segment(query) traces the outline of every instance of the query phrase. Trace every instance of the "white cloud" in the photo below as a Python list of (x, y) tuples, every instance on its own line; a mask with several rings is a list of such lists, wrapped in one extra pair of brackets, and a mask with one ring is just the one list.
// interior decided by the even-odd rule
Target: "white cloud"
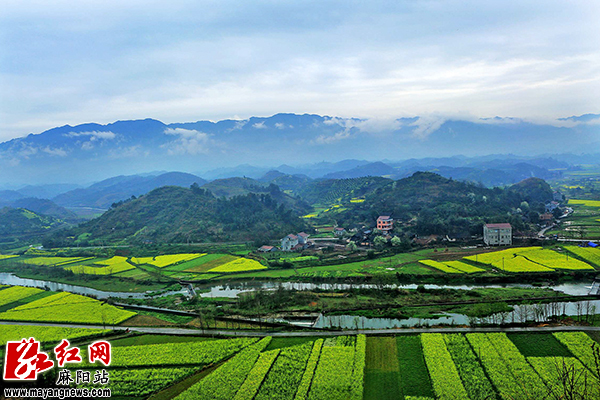
[(63, 149), (59, 148), (53, 148), (49, 146), (45, 146), (47, 147), (42, 148), (42, 151), (50, 155), (55, 156), (64, 157), (68, 155), (68, 152)]
[(412, 132), (412, 136), (422, 140), (428, 137), (432, 133), (439, 129), (443, 123), (447, 121), (447, 118), (440, 116), (427, 116), (423, 117), (419, 117), (418, 120), (409, 125), (416, 127)]
[(264, 121), (258, 123), (256, 123), (252, 125), (253, 128), (258, 129), (266, 129), (267, 127)]
[(285, 129), (285, 124), (281, 123), (275, 123), (275, 127), (278, 129)]
[(83, 132), (69, 132), (63, 136), (70, 137), (89, 137), (92, 141), (101, 139), (102, 140), (114, 140), (117, 136), (116, 134), (110, 131), (87, 131)]
[(350, 138), (351, 136), (350, 130), (344, 130), (339, 132), (338, 132), (333, 135), (321, 135), (317, 137), (314, 141), (315, 143), (322, 144), (330, 144), (346, 139)]
[(172, 141), (161, 146), (161, 147), (166, 149), (169, 155), (187, 154), (194, 155), (208, 153), (210, 142), (210, 135), (199, 131), (180, 128), (167, 128), (164, 133), (167, 135), (178, 136), (176, 140)]

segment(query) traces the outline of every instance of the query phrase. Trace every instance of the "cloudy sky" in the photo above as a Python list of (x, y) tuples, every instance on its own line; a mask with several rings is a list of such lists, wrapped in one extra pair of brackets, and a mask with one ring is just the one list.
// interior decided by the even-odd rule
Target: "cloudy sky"
[(419, 115), (490, 117), (498, 115), (537, 120), (600, 112), (600, 1), (349, 1), (192, 1), (110, 0), (88, 1), (3, 0), (0, 10), (0, 141), (57, 126), (90, 122), (108, 123), (120, 119), (156, 118), (166, 123), (270, 115), (280, 112), (309, 113), (378, 119)]

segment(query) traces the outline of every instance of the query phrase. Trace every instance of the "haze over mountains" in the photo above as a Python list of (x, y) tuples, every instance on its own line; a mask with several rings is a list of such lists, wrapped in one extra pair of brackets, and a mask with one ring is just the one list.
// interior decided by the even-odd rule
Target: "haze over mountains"
[[(0, 184), (15, 185), (61, 183), (90, 184), (113, 176), (138, 174), (150, 171), (182, 171), (210, 179), (245, 175), (257, 178), (272, 169), (288, 174), (302, 173), (313, 178), (325, 176), (338, 177), (366, 174), (393, 175), (395, 171), (388, 168), (408, 167), (407, 161), (400, 165), (398, 161), (412, 158), (465, 156), (480, 157), (492, 154), (512, 154), (523, 158), (545, 154), (574, 153), (573, 159), (585, 161), (579, 153), (598, 153), (600, 148), (600, 114), (563, 118), (554, 125), (539, 124), (508, 118), (469, 120), (434, 118), (402, 118), (384, 123), (380, 121), (312, 115), (277, 114), (267, 118), (165, 124), (156, 120), (120, 121), (105, 125), (91, 123), (74, 126), (67, 125), (0, 144)], [(426, 161), (419, 161), (420, 166), (466, 168), (465, 158), (453, 157), (446, 164), (428, 165)], [(369, 165), (368, 161), (351, 161), (360, 160), (384, 161), (385, 165)], [(344, 164), (318, 163), (324, 160), (331, 163), (342, 159)], [(467, 169), (455, 173), (469, 177)], [(360, 169), (339, 175), (339, 171), (349, 171), (355, 168)]]

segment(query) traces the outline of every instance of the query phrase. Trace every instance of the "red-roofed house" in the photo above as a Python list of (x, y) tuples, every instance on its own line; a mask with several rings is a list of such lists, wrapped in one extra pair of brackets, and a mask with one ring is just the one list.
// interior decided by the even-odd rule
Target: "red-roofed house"
[(389, 231), (393, 229), (393, 219), (389, 216), (388, 216), (383, 215), (378, 217), (377, 222), (377, 229), (387, 233)]
[(269, 252), (276, 251), (277, 249), (277, 248), (273, 246), (263, 245), (257, 250), (260, 252)]
[(494, 245), (512, 245), (512, 226), (508, 223), (499, 223), (497, 224), (485, 224), (483, 230), (483, 237), (485, 244), (489, 246)]
[(304, 232), (299, 232), (297, 236), (298, 236), (298, 243), (303, 245), (307, 243), (309, 235)]

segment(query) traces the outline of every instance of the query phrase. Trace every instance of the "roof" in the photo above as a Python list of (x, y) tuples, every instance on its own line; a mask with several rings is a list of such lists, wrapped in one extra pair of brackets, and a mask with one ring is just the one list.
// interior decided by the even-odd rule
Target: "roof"
[(290, 234), (286, 236), (286, 238), (290, 238), (290, 239), (294, 240), (298, 238), (296, 235)]
[(310, 236), (304, 232), (299, 232), (297, 236), (306, 237)]
[(273, 246), (264, 245), (259, 248), (260, 249), (267, 250), (271, 250), (275, 247)]
[(379, 216), (378, 219), (379, 220), (388, 220), (392, 218), (389, 216), (381, 215), (383, 216)]
[(338, 231), (342, 231), (346, 229), (341, 227), (340, 227), (336, 227), (335, 230)]
[(499, 229), (503, 229), (512, 228), (511, 224), (507, 223), (497, 223), (495, 224), (486, 224), (485, 226), (488, 228)]

